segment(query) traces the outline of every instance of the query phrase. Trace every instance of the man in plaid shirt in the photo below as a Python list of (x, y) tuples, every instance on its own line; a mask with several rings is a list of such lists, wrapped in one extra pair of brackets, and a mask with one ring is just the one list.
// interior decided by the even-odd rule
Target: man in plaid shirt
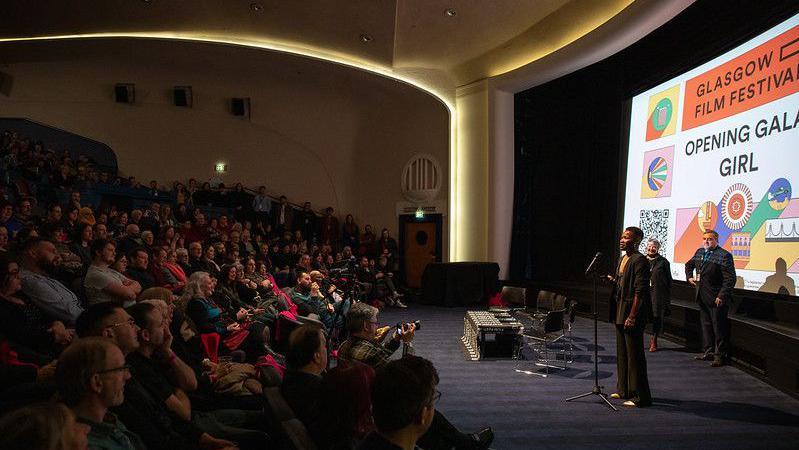
[(376, 337), (377, 331), (377, 319), (378, 309), (365, 303), (357, 303), (350, 308), (347, 317), (347, 325), (351, 336), (340, 346), (338, 357), (341, 361), (353, 360), (361, 362), (376, 369), (386, 364), (394, 352), (402, 345), (403, 349), (403, 355), (413, 353), (411, 342), (414, 336), (415, 326), (411, 324), (404, 324), (402, 333), (396, 333), (386, 342)]
[[(414, 336), (415, 326), (411, 324), (402, 324), (402, 333), (395, 333), (385, 342), (384, 335), (377, 337), (377, 319), (378, 309), (364, 303), (357, 303), (351, 307), (347, 315), (347, 325), (351, 336), (339, 348), (338, 357), (340, 364), (349, 361), (357, 361), (378, 369), (386, 365), (395, 351), (402, 345), (404, 355), (413, 353), (411, 342)], [(493, 431), (489, 426), (476, 433), (469, 434), (459, 431), (440, 411), (435, 411), (431, 426), (424, 435), (419, 439), (418, 443), (421, 448), (450, 448), (458, 450), (478, 450), (487, 449), (494, 437)]]

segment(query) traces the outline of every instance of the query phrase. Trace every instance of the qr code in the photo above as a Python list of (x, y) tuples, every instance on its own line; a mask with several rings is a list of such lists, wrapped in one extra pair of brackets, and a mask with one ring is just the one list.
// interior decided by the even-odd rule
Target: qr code
[(644, 238), (639, 249), (642, 253), (646, 253), (645, 248), (649, 239), (655, 239), (659, 241), (661, 245), (661, 255), (668, 247), (668, 235), (669, 213), (669, 209), (657, 209), (653, 210), (641, 210), (639, 226), (644, 234)]

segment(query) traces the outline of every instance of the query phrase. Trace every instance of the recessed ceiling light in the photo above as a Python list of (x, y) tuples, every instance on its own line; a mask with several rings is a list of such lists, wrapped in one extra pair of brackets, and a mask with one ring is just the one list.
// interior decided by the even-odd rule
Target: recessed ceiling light
[(264, 9), (263, 5), (262, 5), (258, 3), (251, 3), (250, 5), (250, 9), (255, 12), (262, 12)]
[(457, 15), (457, 11), (456, 10), (452, 8), (449, 8), (445, 10), (445, 15), (448, 17), (454, 17)]
[(374, 39), (368, 34), (361, 34), (360, 36), (360, 40), (365, 43), (371, 42)]

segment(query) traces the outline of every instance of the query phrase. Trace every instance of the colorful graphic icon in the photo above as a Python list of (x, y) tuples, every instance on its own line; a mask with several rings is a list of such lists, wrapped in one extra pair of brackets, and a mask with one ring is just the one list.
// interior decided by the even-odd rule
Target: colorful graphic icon
[(741, 183), (736, 183), (727, 190), (722, 199), (720, 207), (723, 221), (731, 230), (739, 230), (744, 226), (751, 216), (754, 206), (751, 193), (748, 187)]
[(677, 118), (676, 112), (679, 108), (679, 84), (675, 86), (650, 97), (648, 111), (648, 120), (646, 130), (646, 141), (650, 141), (665, 136), (675, 134)]
[(697, 214), (697, 224), (701, 232), (711, 229), (715, 229), (718, 218), (716, 205), (711, 201), (706, 201), (701, 205)]
[(791, 186), (787, 179), (783, 178), (779, 178), (773, 182), (768, 191), (767, 195), (769, 206), (776, 211), (782, 211), (788, 206), (792, 193)]
[(644, 153), (643, 162), (643, 173), (641, 189), (641, 198), (655, 198), (670, 197), (673, 177), (674, 146), (670, 146)]
[(657, 157), (651, 163), (648, 170), (647, 179), (650, 189), (657, 191), (661, 189), (664, 185), (668, 175), (668, 166), (665, 159), (661, 157)]

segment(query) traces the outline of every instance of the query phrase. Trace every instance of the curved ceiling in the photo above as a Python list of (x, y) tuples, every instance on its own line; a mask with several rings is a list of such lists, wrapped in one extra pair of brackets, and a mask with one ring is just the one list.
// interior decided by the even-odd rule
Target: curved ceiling
[(260, 46), (389, 71), (422, 82), (449, 89), (510, 71), (543, 57), (586, 35), (627, 8), (634, 0), (309, 0), (301, 2), (274, 0), (106, 0), (100, 2), (65, 2), (61, 0), (38, 0), (34, 2), (9, 2), (0, 16), (0, 40), (61, 36), (118, 35), (192, 39)]

